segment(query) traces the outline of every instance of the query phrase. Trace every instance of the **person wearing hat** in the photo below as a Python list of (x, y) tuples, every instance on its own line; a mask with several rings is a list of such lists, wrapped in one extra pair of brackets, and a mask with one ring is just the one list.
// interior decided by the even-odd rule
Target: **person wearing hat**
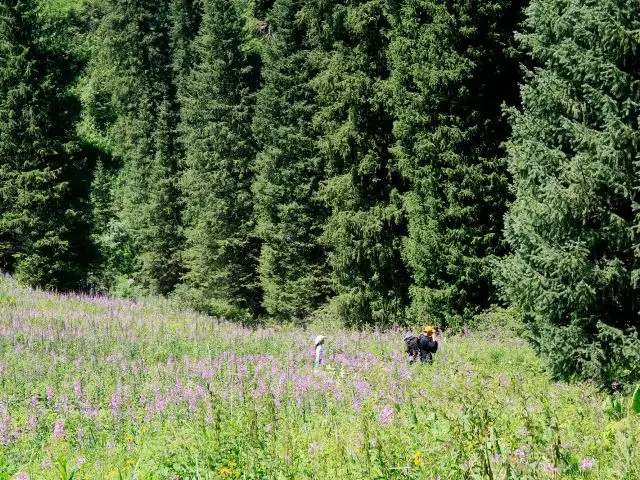
[(324, 349), (325, 336), (321, 335), (318, 335), (315, 340), (315, 358), (314, 367), (316, 368), (320, 366), (322, 362), (322, 356)]
[(437, 352), (438, 343), (435, 339), (435, 331), (433, 327), (429, 325), (425, 327), (423, 333), (421, 333), (418, 339), (418, 344), (420, 352), (420, 358), (421, 362), (427, 362), (431, 364), (433, 361), (433, 354)]

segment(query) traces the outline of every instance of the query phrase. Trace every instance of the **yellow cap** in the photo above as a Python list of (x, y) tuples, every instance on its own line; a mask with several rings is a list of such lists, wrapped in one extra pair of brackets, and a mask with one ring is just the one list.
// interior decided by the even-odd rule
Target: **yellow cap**
[(426, 334), (430, 334), (434, 333), (434, 328), (431, 326), (429, 325), (424, 328), (424, 333)]

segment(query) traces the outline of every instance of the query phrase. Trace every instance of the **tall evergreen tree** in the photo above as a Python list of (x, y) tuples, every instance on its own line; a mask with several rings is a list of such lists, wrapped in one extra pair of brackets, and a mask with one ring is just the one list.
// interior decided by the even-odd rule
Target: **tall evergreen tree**
[(186, 288), (194, 300), (204, 309), (214, 301), (224, 301), (237, 308), (249, 310), (255, 315), (260, 312), (261, 296), (257, 270), (260, 243), (254, 234), (253, 197), (251, 190), (253, 161), (255, 157), (256, 149), (251, 130), (256, 75), (244, 49), (244, 19), (234, 0), (204, 0), (201, 28), (193, 48), (197, 59), (181, 96), (182, 114), (182, 134), (185, 150), (185, 170), (182, 183), (185, 200), (185, 212), (187, 247), (184, 256), (187, 272), (185, 276)]
[[(154, 136), (155, 143), (154, 147), (155, 153), (149, 175), (149, 182), (152, 187), (149, 191), (148, 215), (146, 227), (138, 234), (143, 247), (140, 254), (143, 275), (153, 291), (165, 295), (173, 291), (183, 272), (181, 254), (183, 246), (180, 203), (181, 197), (178, 185), (178, 154), (180, 150), (177, 143), (177, 109), (175, 100), (165, 97), (158, 107)], [(174, 91), (167, 94), (174, 95)]]
[[(165, 294), (171, 292), (182, 275), (180, 253), (183, 242), (180, 221), (180, 203), (177, 194), (177, 159), (179, 155), (175, 132), (178, 121), (177, 93), (172, 74), (171, 9), (169, 3), (144, 0), (109, 0), (103, 5), (100, 23), (94, 35), (95, 43), (88, 84), (97, 91), (89, 98), (99, 105), (89, 105), (90, 109), (107, 118), (106, 132), (112, 142), (115, 162), (122, 165), (114, 187), (115, 210), (116, 216), (110, 223), (121, 231), (120, 238), (128, 239), (129, 246), (116, 244), (117, 248), (132, 249), (135, 253), (136, 263), (133, 271), (116, 272), (122, 275), (133, 275), (140, 284), (152, 292)], [(103, 109), (111, 112), (105, 115)]]
[(187, 79), (194, 62), (193, 42), (198, 32), (202, 14), (201, 9), (201, 0), (171, 0), (170, 21), (171, 29), (170, 36), (171, 40), (173, 76), (174, 82), (180, 93), (183, 86)]
[(381, 0), (362, 0), (331, 2), (310, 0), (303, 14), (310, 27), (310, 33), (315, 49), (314, 56), (320, 71), (314, 80), (320, 108), (314, 120), (320, 133), (318, 145), (326, 170), (327, 179), (322, 188), (322, 195), (331, 211), (323, 237), (328, 247), (335, 296), (331, 301), (341, 319), (350, 324), (390, 323), (402, 321), (407, 301), (408, 275), (401, 257), (401, 238), (406, 229), (400, 200), (404, 187), (389, 150), (393, 142), (391, 117), (386, 102), (384, 85), (389, 75), (387, 56), (389, 22), (386, 9), (388, 2)]
[(307, 316), (324, 301), (328, 293), (326, 257), (319, 240), (326, 217), (326, 209), (317, 194), (324, 171), (315, 143), (312, 120), (316, 106), (309, 82), (314, 73), (309, 57), (309, 49), (305, 30), (297, 18), (302, 2), (298, 0), (277, 0), (268, 16), (263, 28), (262, 69), (263, 86), (258, 95), (253, 127), (260, 149), (255, 166), (256, 178), (253, 188), (256, 196), (257, 232), (263, 243), (260, 258), (260, 279), (264, 292), (264, 306), (267, 312), (281, 319), (299, 320)]
[(501, 144), (508, 134), (508, 126), (502, 117), (501, 104), (506, 102), (512, 105), (517, 101), (519, 68), (513, 33), (522, 15), (523, 0), (414, 0), (404, 3), (394, 17), (393, 39), (391, 49), (393, 111), (397, 119), (394, 130), (397, 140), (394, 150), (402, 174), (411, 185), (403, 200), (410, 226), (403, 253), (412, 275), (411, 298), (411, 317), (426, 318), (438, 324), (460, 324), (497, 300), (492, 278), (495, 257), (503, 254), (502, 228), (507, 196), (507, 168)]
[(5, 0), (0, 5), (0, 268), (32, 284), (65, 289), (79, 287), (91, 257), (88, 239), (87, 207), (88, 185), (83, 176), (84, 162), (75, 134), (79, 103), (68, 91), (77, 74), (77, 65), (61, 47), (60, 39), (45, 24), (37, 12), (37, 2), (30, 0)]
[(504, 293), (521, 313), (530, 327), (534, 344), (557, 375), (593, 378), (603, 383), (636, 376), (640, 349), (638, 334), (640, 303), (636, 242), (639, 168), (640, 62), (640, 3), (630, 0), (534, 0), (527, 11), (526, 32), (520, 39), (539, 66), (530, 73), (522, 90), (523, 110), (512, 112), (514, 132), (508, 147), (515, 199), (507, 217), (505, 235), (514, 252), (504, 263)]

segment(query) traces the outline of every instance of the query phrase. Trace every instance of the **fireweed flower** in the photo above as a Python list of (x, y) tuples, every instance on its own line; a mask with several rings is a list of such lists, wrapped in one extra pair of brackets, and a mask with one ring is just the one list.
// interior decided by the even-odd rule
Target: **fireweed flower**
[(54, 429), (53, 438), (56, 439), (63, 439), (65, 436), (65, 427), (64, 420), (58, 420), (55, 422)]
[(527, 455), (523, 448), (519, 448), (514, 451), (514, 454), (517, 458), (520, 464), (525, 464)]
[(110, 407), (112, 412), (114, 416), (117, 416), (120, 410), (120, 409), (122, 402), (122, 398), (121, 391), (120, 387), (118, 387), (115, 393), (111, 395), (110, 402)]
[(594, 461), (591, 457), (588, 457), (584, 458), (578, 468), (582, 471), (586, 471), (591, 470), (594, 466)]
[(395, 411), (392, 407), (387, 405), (380, 411), (379, 416), (379, 422), (383, 425), (390, 425), (393, 421), (395, 418)]
[(74, 383), (74, 394), (76, 398), (80, 398), (82, 394), (82, 385), (80, 380), (76, 380)]

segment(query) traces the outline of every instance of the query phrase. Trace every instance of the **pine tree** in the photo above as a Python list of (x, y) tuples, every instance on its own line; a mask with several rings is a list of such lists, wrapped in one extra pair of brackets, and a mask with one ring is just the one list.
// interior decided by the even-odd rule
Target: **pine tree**
[(393, 142), (391, 117), (385, 97), (385, 84), (389, 75), (387, 56), (389, 26), (385, 0), (328, 2), (318, 0), (308, 1), (303, 15), (310, 28), (310, 36), (314, 45), (314, 57), (320, 71), (313, 81), (321, 108), (313, 119), (320, 133), (318, 145), (326, 170), (327, 179), (320, 192), (331, 210), (323, 236), (329, 250), (329, 260), (332, 271), (332, 285), (337, 294), (331, 302), (341, 320), (350, 324), (395, 323), (403, 320), (407, 300), (408, 275), (401, 257), (401, 237), (407, 231), (400, 200), (404, 187), (389, 150)]
[[(103, 4), (99, 25), (94, 35), (94, 48), (87, 85), (96, 90), (90, 92), (88, 109), (96, 114), (95, 123), (103, 128), (113, 148), (114, 163), (121, 166), (114, 185), (115, 217), (110, 221), (106, 239), (101, 245), (134, 252), (135, 262), (132, 270), (115, 272), (116, 276), (133, 277), (147, 290), (156, 293), (166, 294), (172, 291), (182, 276), (180, 253), (183, 244), (180, 207), (177, 184), (179, 150), (176, 132), (178, 121), (177, 89), (171, 72), (174, 64), (171, 34), (171, 8), (167, 3), (144, 0), (109, 0)], [(118, 259), (117, 252), (106, 252), (105, 258)], [(129, 262), (116, 262), (120, 266), (131, 268)], [(120, 240), (114, 243), (110, 240), (114, 235)]]
[(29, 283), (47, 287), (66, 289), (79, 287), (91, 258), (88, 224), (86, 216), (88, 189), (84, 174), (85, 165), (75, 134), (75, 123), (78, 117), (78, 101), (68, 91), (77, 73), (77, 64), (60, 48), (61, 42), (37, 13), (37, 2), (29, 0), (6, 0), (0, 4), (0, 267)]
[(403, 199), (410, 231), (402, 250), (412, 275), (410, 316), (443, 325), (459, 325), (497, 301), (492, 279), (494, 259), (505, 251), (501, 234), (507, 197), (507, 168), (501, 144), (508, 134), (508, 126), (502, 118), (501, 103), (506, 102), (512, 105), (517, 102), (519, 67), (513, 32), (521, 18), (522, 0), (413, 0), (404, 4), (394, 17), (393, 40), (390, 49), (394, 114), (397, 118), (394, 129), (397, 140), (394, 150), (402, 174), (411, 186)]
[(504, 263), (504, 294), (522, 314), (530, 329), (533, 343), (558, 376), (592, 378), (602, 383), (636, 376), (639, 349), (638, 335), (640, 300), (637, 280), (638, 256), (633, 247), (639, 218), (633, 209), (638, 203), (640, 91), (638, 85), (640, 66), (639, 45), (640, 3), (629, 0), (534, 0), (527, 11), (526, 33), (519, 37), (539, 67), (530, 72), (522, 91), (523, 109), (512, 112), (513, 137), (508, 146), (515, 199), (509, 210), (505, 230), (506, 237), (514, 252)]
[(263, 29), (262, 66), (263, 87), (258, 95), (253, 127), (260, 149), (255, 163), (256, 179), (253, 187), (256, 197), (257, 232), (262, 242), (259, 271), (261, 284), (264, 290), (264, 307), (268, 313), (280, 319), (301, 320), (321, 305), (328, 294), (326, 257), (319, 241), (326, 216), (326, 209), (318, 197), (319, 184), (323, 176), (323, 168), (315, 143), (312, 120), (316, 107), (309, 81), (315, 75), (310, 61), (305, 29), (296, 18), (302, 2), (298, 0), (277, 0), (267, 18)]
[(251, 130), (251, 121), (255, 73), (244, 49), (244, 20), (235, 2), (231, 0), (204, 0), (201, 28), (194, 46), (195, 63), (180, 99), (182, 107), (182, 137), (185, 150), (185, 170), (182, 181), (182, 188), (185, 198), (185, 214), (187, 245), (184, 255), (186, 268), (185, 287), (191, 297), (201, 308), (209, 309), (213, 302), (222, 301), (256, 315), (260, 312), (261, 296), (257, 271), (260, 243), (254, 234), (253, 201), (251, 190), (253, 165), (256, 149)]

